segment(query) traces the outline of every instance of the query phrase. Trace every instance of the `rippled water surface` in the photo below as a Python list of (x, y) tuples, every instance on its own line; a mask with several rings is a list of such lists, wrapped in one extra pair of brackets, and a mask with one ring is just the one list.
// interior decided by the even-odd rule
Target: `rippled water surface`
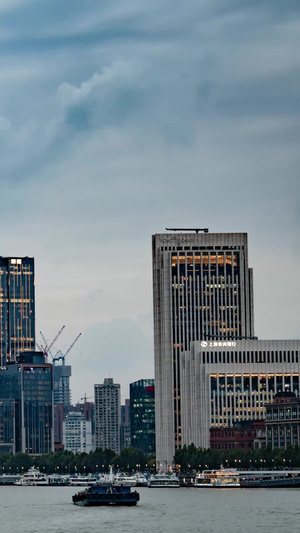
[(162, 532), (245, 533), (259, 532), (266, 533), (300, 533), (300, 489), (225, 489), (221, 490), (188, 488), (173, 489), (147, 488), (139, 488), (140, 501), (136, 507), (129, 508), (115, 507), (98, 507), (86, 508), (74, 506), (72, 502), (72, 496), (77, 490), (69, 487), (0, 487), (0, 516), (1, 532), (10, 533), (96, 533), (105, 532), (158, 533)]

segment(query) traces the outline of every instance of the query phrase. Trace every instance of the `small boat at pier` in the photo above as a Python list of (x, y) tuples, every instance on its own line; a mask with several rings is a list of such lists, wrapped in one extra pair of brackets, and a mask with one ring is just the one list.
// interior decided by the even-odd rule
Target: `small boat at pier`
[(28, 472), (23, 474), (15, 483), (15, 485), (24, 486), (44, 486), (49, 485), (49, 480), (47, 475), (42, 473), (41, 473), (39, 469), (33, 466), (29, 468)]
[(150, 488), (179, 488), (180, 486), (180, 482), (179, 478), (175, 475), (174, 474), (170, 475), (162, 473), (152, 475), (147, 481), (147, 486)]
[(114, 483), (120, 485), (124, 486), (128, 486), (135, 487), (137, 484), (137, 480), (135, 476), (131, 476), (124, 474), (119, 473), (114, 476)]

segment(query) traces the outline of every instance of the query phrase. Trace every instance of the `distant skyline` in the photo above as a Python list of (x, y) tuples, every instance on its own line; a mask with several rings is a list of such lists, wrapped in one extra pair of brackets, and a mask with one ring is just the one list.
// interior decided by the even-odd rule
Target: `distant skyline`
[(80, 331), (82, 335), (65, 361), (72, 366), (71, 386), (73, 402), (94, 393), (93, 385), (110, 376), (121, 385), (122, 401), (129, 396), (128, 382), (154, 377), (153, 366), (151, 234), (163, 232), (166, 227), (208, 227), (211, 232), (247, 232), (249, 237), (249, 267), (253, 267), (255, 334), (262, 339), (300, 339), (300, 286), (299, 282), (300, 244), (299, 117), (300, 111), (299, 78), (300, 4), (292, 0), (231, 0), (225, 3), (221, 0), (145, 0), (103, 0), (99, 5), (91, 0), (58, 3), (52, 0), (0, 0), (1, 32), (0, 151), (1, 200), (0, 220), (2, 231), (0, 256), (35, 256), (36, 296), (36, 339), (40, 330), (51, 340), (63, 324), (67, 325), (56, 346), (66, 350)]

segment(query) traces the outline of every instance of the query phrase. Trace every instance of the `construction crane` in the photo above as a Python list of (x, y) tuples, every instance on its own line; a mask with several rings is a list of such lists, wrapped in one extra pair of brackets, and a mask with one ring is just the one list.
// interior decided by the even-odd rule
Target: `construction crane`
[[(78, 335), (72, 343), (64, 355), (62, 353), (61, 350), (58, 351), (55, 357), (52, 357), (52, 361), (54, 365), (56, 361), (62, 360), (62, 364), (64, 367), (65, 363), (65, 358), (73, 347), (81, 335), (81, 333), (78, 334)], [(58, 353), (62, 354), (60, 355), (58, 357)]]
[(43, 349), (44, 355), (49, 356), (47, 355), (51, 355), (52, 358), (51, 349), (58, 338), (62, 332), (65, 327), (65, 325), (63, 325), (56, 335), (52, 341), (48, 346), (48, 344), (42, 332), (40, 330), (40, 333), (44, 343), (44, 347), (42, 346), (41, 346)]
[(87, 401), (87, 399), (94, 399), (93, 395), (92, 397), (87, 397), (85, 393), (84, 397), (83, 397), (79, 400), (84, 400), (84, 403), (88, 402)]

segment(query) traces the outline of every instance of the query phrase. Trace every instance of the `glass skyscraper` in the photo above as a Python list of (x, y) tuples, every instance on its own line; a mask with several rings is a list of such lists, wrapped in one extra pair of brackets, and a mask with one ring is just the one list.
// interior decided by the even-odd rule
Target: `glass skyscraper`
[(42, 352), (26, 352), (19, 355), (16, 363), (9, 363), (6, 368), (0, 371), (0, 450), (5, 451), (9, 450), (14, 453), (22, 451), (33, 455), (54, 452), (53, 406), (52, 365), (46, 362)]
[(35, 348), (35, 301), (34, 278), (34, 259), (27, 257), (20, 258), (0, 257), (0, 366), (5, 367), (6, 363), (12, 361), (16, 361), (16, 356), (19, 352), (28, 351), (33, 351)]
[(157, 234), (152, 237), (153, 267), (154, 339), (155, 356), (156, 438), (156, 455), (158, 464), (168, 465), (172, 461), (176, 448), (180, 448), (182, 443), (181, 420), (181, 387), (180, 382), (181, 354), (190, 349), (191, 342), (198, 340), (223, 340), (252, 338), (254, 334), (252, 269), (248, 268), (248, 253), (247, 234), (241, 233), (189, 233), (169, 233)]
[(145, 455), (155, 457), (155, 388), (153, 379), (145, 379), (134, 382), (130, 384), (130, 416), (131, 438), (131, 446), (141, 450)]

